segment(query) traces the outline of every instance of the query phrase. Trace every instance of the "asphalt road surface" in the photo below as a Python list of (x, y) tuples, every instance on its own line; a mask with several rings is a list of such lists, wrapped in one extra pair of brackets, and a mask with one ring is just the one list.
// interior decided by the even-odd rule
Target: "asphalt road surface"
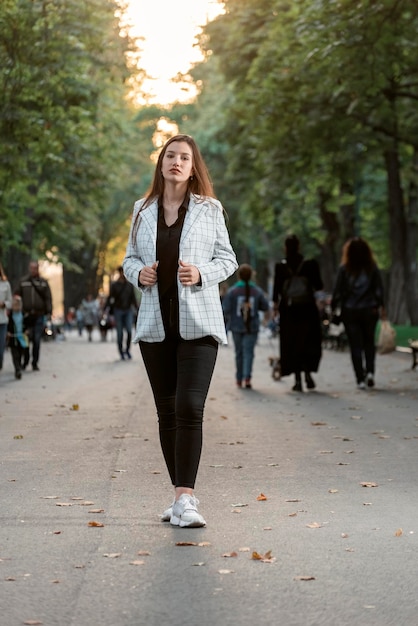
[(410, 356), (396, 353), (378, 357), (375, 390), (357, 391), (348, 352), (324, 351), (315, 392), (292, 393), (292, 377), (274, 381), (267, 357), (277, 354), (277, 343), (262, 333), (257, 348), (252, 390), (235, 389), (233, 346), (221, 348), (206, 406), (203, 453), (195, 492), (208, 527), (185, 530), (160, 521), (158, 516), (172, 501), (172, 491), (159, 447), (155, 410), (138, 347), (134, 347), (132, 361), (119, 361), (114, 336), (102, 343), (97, 333), (92, 344), (74, 331), (61, 340), (42, 344), (39, 372), (26, 371), (20, 381), (14, 378), (10, 355), (6, 354), (0, 381), (0, 625), (42, 624), (46, 626), (245, 626), (282, 624), (288, 626), (407, 626), (418, 623), (418, 401), (418, 371), (412, 371)]

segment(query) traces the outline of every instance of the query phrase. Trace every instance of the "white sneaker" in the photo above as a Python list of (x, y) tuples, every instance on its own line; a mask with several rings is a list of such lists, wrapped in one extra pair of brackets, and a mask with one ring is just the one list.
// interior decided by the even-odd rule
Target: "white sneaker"
[(374, 387), (375, 383), (374, 381), (374, 377), (373, 373), (369, 372), (368, 374), (367, 372), (367, 378), (366, 376), (367, 382), (367, 386), (370, 387)]
[(202, 527), (206, 525), (204, 518), (198, 513), (197, 508), (199, 501), (194, 495), (186, 494), (182, 494), (178, 500), (174, 502), (172, 509), (172, 514), (170, 522), (173, 526), (188, 527)]
[(357, 388), (360, 390), (365, 390), (366, 388), (366, 386), (364, 381), (361, 381), (361, 382), (357, 384)]
[(175, 503), (174, 499), (173, 502), (170, 506), (170, 507), (165, 510), (160, 516), (161, 521), (164, 522), (169, 522), (171, 519), (173, 509), (174, 501)]

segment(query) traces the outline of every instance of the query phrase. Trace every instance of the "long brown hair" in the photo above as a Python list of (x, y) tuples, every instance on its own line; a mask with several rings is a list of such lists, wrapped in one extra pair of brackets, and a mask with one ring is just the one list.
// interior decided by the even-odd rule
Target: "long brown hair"
[(7, 281), (7, 276), (1, 263), (0, 264), (0, 279), (4, 281)]
[(369, 274), (371, 273), (376, 264), (373, 255), (372, 251), (368, 243), (362, 237), (355, 237), (348, 240), (343, 246), (341, 263), (345, 266), (347, 273), (352, 275), (357, 276), (363, 271)]
[(135, 220), (133, 232), (136, 232), (139, 222), (139, 216), (141, 211), (151, 204), (155, 200), (163, 196), (165, 182), (162, 173), (162, 161), (169, 146), (174, 142), (186, 142), (191, 149), (192, 155), (193, 174), (188, 181), (187, 193), (199, 195), (203, 198), (210, 197), (216, 197), (213, 190), (213, 185), (206, 165), (198, 147), (195, 141), (190, 135), (180, 134), (172, 137), (166, 142), (159, 154), (154, 174), (153, 180), (145, 196), (145, 200)]

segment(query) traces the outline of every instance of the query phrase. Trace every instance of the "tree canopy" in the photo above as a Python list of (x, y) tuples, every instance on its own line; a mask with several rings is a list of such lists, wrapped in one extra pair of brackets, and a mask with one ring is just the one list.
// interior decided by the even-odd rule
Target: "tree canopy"
[(255, 224), (262, 225), (269, 236), (296, 230), (301, 236), (306, 249), (313, 252), (315, 246), (321, 262), (326, 284), (330, 289), (343, 241), (354, 235), (362, 235), (371, 241), (379, 262), (389, 273), (389, 306), (392, 317), (397, 320), (406, 315), (405, 306), (410, 318), (417, 319), (416, 273), (417, 235), (415, 197), (418, 118), (416, 104), (418, 97), (418, 52), (416, 36), (418, 24), (418, 5), (410, 0), (376, 0), (353, 3), (348, 0), (300, 0), (291, 3), (284, 0), (226, 0), (224, 13), (206, 27), (202, 43), (208, 53), (208, 63), (216, 62), (231, 92), (231, 106), (224, 114), (223, 128), (228, 134), (228, 179), (240, 183), (243, 205)]

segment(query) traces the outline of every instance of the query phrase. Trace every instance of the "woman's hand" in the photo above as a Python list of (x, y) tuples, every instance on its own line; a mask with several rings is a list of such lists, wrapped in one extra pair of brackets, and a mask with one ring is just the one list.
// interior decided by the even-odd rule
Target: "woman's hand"
[(146, 266), (140, 271), (138, 281), (142, 286), (152, 286), (156, 284), (157, 280), (157, 274), (158, 260), (151, 266)]
[(197, 267), (191, 264), (179, 260), (179, 268), (178, 273), (180, 282), (184, 286), (191, 286), (200, 283), (201, 279), (200, 273)]

